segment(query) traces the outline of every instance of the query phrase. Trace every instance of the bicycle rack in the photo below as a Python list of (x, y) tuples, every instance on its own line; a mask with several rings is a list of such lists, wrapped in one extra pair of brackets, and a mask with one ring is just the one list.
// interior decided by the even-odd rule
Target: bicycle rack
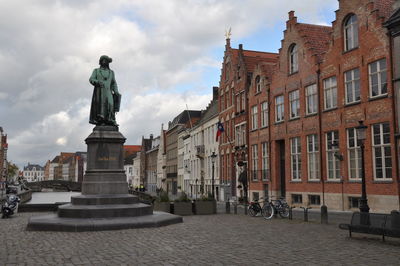
[(226, 210), (226, 214), (230, 214), (231, 210), (230, 212), (230, 203), (228, 200), (225, 205)]
[(308, 222), (308, 210), (312, 208), (313, 207), (299, 207), (302, 208), (304, 211), (304, 221), (307, 222)]
[(292, 220), (293, 219), (293, 215), (292, 210), (297, 207), (289, 207), (289, 220)]

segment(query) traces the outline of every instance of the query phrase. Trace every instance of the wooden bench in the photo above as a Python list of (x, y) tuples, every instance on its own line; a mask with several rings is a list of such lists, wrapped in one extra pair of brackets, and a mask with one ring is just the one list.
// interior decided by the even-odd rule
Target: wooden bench
[(384, 242), (385, 236), (394, 237), (400, 237), (400, 213), (393, 210), (391, 214), (367, 213), (363, 213), (357, 212), (353, 213), (352, 218), (350, 224), (339, 224), (339, 228), (345, 230), (349, 230), (349, 237), (352, 237), (352, 232), (370, 234), (377, 235), (381, 235)]

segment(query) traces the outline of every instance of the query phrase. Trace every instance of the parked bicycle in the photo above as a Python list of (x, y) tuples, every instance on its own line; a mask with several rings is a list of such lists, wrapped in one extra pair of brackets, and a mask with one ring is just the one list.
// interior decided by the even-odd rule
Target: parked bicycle
[(273, 200), (271, 199), (270, 201), (265, 203), (262, 210), (263, 216), (266, 219), (271, 219), (274, 215), (275, 213), (279, 214), (282, 218), (286, 218), (290, 216), (289, 215), (290, 210), (289, 206), (284, 198), (279, 198), (281, 199)]
[(255, 216), (259, 213), (261, 213), (262, 216), (264, 216), (264, 212), (263, 209), (260, 204), (258, 199), (254, 199), (254, 201), (252, 202), (250, 202), (250, 204), (248, 208), (248, 213), (249, 215), (254, 217)]

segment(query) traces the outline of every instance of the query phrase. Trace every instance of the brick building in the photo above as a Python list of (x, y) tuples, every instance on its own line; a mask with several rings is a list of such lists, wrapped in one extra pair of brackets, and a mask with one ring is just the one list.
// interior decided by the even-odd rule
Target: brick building
[[(239, 174), (243, 171), (247, 173), (248, 169), (249, 147), (249, 102), (252, 104), (259, 99), (253, 100), (249, 100), (249, 90), (254, 74), (255, 66), (262, 63), (269, 68), (273, 67), (277, 59), (277, 54), (273, 53), (245, 50), (240, 43), (239, 49), (233, 49), (230, 45), (230, 39), (226, 39), (224, 59), (219, 87), (219, 118), (224, 127), (225, 132), (220, 139), (221, 173), (221, 188), (224, 192), (224, 198), (237, 197), (235, 196), (244, 197), (242, 185), (238, 183)], [(261, 80), (261, 76), (258, 75), (259, 86), (267, 80)], [(243, 162), (244, 166), (239, 167), (237, 162)], [(252, 96), (258, 95), (261, 91), (252, 94)]]
[[(298, 23), (293, 11), (289, 12), (289, 17), (279, 53), (279, 58), (272, 74), (272, 78), (269, 86), (261, 86), (260, 96), (250, 94), (248, 102), (251, 109), (255, 100), (259, 103), (265, 101), (269, 102), (268, 117), (268, 128), (261, 136), (262, 130), (250, 131), (250, 194), (252, 198), (262, 195), (284, 196), (292, 204), (318, 206), (325, 204), (331, 209), (346, 210), (358, 208), (358, 202), (361, 192), (361, 150), (355, 129), (361, 120), (368, 127), (365, 145), (365, 169), (368, 201), (371, 211), (388, 211), (399, 208), (399, 188), (397, 154), (395, 144), (395, 135), (398, 131), (395, 116), (395, 100), (392, 81), (391, 44), (388, 31), (383, 24), (393, 12), (391, 0), (354, 0), (350, 1), (339, 1), (339, 8), (336, 12), (336, 18), (331, 27)], [(262, 106), (249, 112), (249, 119), (253, 124), (254, 118), (260, 128)], [(267, 170), (266, 176), (256, 174), (258, 169)], [(257, 90), (255, 76), (250, 90)], [(263, 153), (263, 142), (267, 146), (264, 150), (269, 152)]]

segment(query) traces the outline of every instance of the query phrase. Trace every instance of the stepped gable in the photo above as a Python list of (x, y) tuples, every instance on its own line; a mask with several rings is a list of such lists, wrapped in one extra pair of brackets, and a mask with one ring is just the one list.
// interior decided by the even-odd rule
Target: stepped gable
[(395, 1), (396, 0), (375, 0), (374, 3), (374, 7), (377, 12), (378, 12), (379, 16), (384, 18), (384, 20), (386, 20), (390, 17), (393, 12), (393, 8), (392, 7)]

